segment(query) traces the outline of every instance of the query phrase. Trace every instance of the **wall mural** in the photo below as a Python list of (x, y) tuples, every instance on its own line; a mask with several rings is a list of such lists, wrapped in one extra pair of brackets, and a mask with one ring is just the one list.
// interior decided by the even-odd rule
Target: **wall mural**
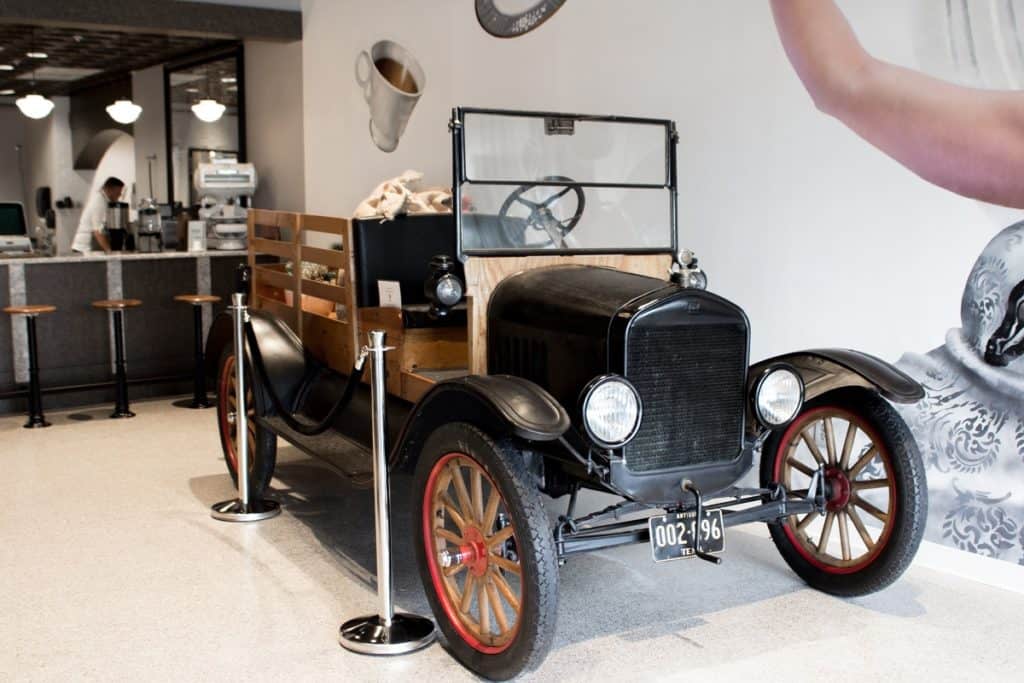
[(1024, 563), (1024, 395), (1024, 222), (1002, 230), (988, 245), (974, 265), (964, 291), (961, 309), (962, 327), (949, 331), (944, 345), (926, 354), (907, 353), (897, 365), (924, 385), (927, 395), (919, 404), (899, 407), (919, 443), (928, 472), (930, 509), (927, 537), (968, 551)]
[(362, 91), (370, 113), (369, 130), (371, 138), (377, 147), (383, 151), (390, 152), (395, 150), (425, 86), (425, 73), (419, 62), (406, 48), (391, 40), (379, 40), (367, 51), (360, 52), (356, 59), (355, 70), (356, 80)]
[[(1024, 565), (1024, 233), (1024, 221), (1004, 228), (1005, 224), (1023, 219), (1024, 200), (1018, 174), (1005, 171), (1020, 166), (1016, 151), (1024, 145), (1019, 128), (1001, 124), (1005, 97), (997, 90), (1019, 90), (1024, 82), (1024, 0), (993, 0), (986, 2), (915, 0), (914, 48), (923, 69), (950, 82), (941, 84), (921, 74), (896, 68), (865, 53), (834, 0), (771, 0), (776, 24), (790, 61), (814, 100), (829, 102), (829, 112), (882, 151), (922, 177), (965, 196), (1006, 207), (1001, 228), (974, 263), (961, 298), (961, 327), (949, 331), (944, 345), (925, 354), (906, 352), (897, 365), (925, 386), (926, 398), (912, 406), (898, 406), (917, 440), (928, 471), (929, 503), (927, 538), (956, 548)], [(857, 90), (839, 87), (857, 67), (864, 81)], [(943, 263), (942, 271), (963, 266)], [(984, 117), (988, 125), (978, 126), (976, 117)]]
[(506, 38), (516, 37), (532, 31), (546, 21), (564, 4), (565, 0), (476, 0), (475, 5), (477, 18), (481, 26), (489, 33), (497, 37)]
[[(919, 403), (901, 410), (917, 439), (928, 470), (930, 509), (927, 538), (964, 550), (1024, 564), (1024, 324), (1024, 222), (999, 231), (976, 260), (965, 285), (961, 305), (961, 327), (948, 331), (944, 345), (925, 354), (906, 353), (897, 365), (924, 385), (928, 395)], [(927, 0), (919, 2), (915, 49), (925, 70), (969, 86), (1017, 90), (1024, 84), (1024, 1), (1013, 0), (985, 3), (950, 0), (940, 3)]]

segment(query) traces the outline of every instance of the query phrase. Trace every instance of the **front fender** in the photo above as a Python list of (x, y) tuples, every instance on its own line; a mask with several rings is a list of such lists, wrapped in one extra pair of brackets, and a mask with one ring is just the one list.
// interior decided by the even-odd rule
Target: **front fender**
[(877, 392), (890, 401), (897, 403), (913, 403), (925, 397), (924, 388), (912, 378), (887, 362), (865, 353), (847, 349), (813, 349), (787, 354), (764, 360), (752, 366), (748, 374), (748, 389), (752, 390), (754, 384), (763, 372), (773, 364), (784, 363), (792, 366), (801, 374), (805, 387), (805, 399), (810, 399), (837, 388), (852, 386), (863, 387)]
[(476, 425), (493, 436), (511, 434), (528, 441), (554, 441), (570, 428), (570, 418), (564, 408), (544, 389), (530, 381), (517, 377), (505, 375), (481, 376), (471, 375), (437, 384), (418, 402), (410, 415), (392, 452), (392, 462), (401, 462), (417, 454), (424, 440), (439, 426), (452, 422), (466, 422)]

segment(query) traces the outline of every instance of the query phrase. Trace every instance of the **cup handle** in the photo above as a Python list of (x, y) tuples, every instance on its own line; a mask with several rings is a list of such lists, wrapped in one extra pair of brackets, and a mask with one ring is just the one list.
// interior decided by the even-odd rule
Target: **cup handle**
[[(355, 65), (355, 74), (357, 82), (363, 90), (364, 99), (369, 103), (370, 95), (370, 87), (373, 65), (368, 52), (364, 49), (358, 56)], [(360, 68), (364, 62), (366, 66), (366, 76), (364, 79), (360, 73)]]

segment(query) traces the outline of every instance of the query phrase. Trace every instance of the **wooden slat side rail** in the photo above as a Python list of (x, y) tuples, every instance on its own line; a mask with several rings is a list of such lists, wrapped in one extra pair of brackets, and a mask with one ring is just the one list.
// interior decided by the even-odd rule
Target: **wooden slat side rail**
[(338, 236), (344, 241), (349, 229), (349, 220), (344, 218), (332, 217), (318, 215), (302, 214), (302, 231), (307, 232), (311, 231), (314, 232), (325, 233)]
[(258, 225), (288, 229), (292, 231), (293, 235), (299, 232), (300, 224), (300, 214), (289, 212), (277, 211), (261, 209), (250, 209), (248, 213), (248, 218), (250, 225)]
[(295, 258), (295, 247), (292, 243), (255, 237), (250, 240), (250, 252), (253, 256), (256, 254), (267, 254), (290, 260)]
[(294, 292), (294, 280), (292, 276), (281, 269), (276, 269), (261, 265), (255, 265), (252, 270), (255, 279), (258, 284), (263, 284), (282, 289)]
[(333, 268), (341, 270), (347, 269), (347, 261), (345, 252), (337, 250), (314, 247), (303, 245), (301, 248), (301, 256), (302, 260), (321, 264)]
[(556, 265), (580, 265), (603, 266), (666, 280), (672, 257), (667, 254), (651, 255), (601, 255), (502, 257), (470, 257), (465, 264), (465, 268), (469, 321), (469, 369), (472, 374), (487, 374), (486, 336), (487, 332), (486, 314), (490, 296), (497, 284), (507, 277), (521, 271)]
[(266, 310), (282, 319), (299, 335), (300, 330), (296, 329), (296, 320), (294, 316), (294, 308), (279, 300), (258, 295), (254, 299), (258, 305), (257, 308)]
[(344, 305), (348, 305), (349, 296), (344, 287), (337, 286), (323, 281), (318, 281), (302, 278), (301, 283), (302, 293)]
[(351, 371), (356, 352), (352, 345), (354, 337), (352, 330), (353, 326), (348, 323), (307, 311), (303, 315), (303, 341), (306, 348), (317, 359), (338, 371), (347, 374)]

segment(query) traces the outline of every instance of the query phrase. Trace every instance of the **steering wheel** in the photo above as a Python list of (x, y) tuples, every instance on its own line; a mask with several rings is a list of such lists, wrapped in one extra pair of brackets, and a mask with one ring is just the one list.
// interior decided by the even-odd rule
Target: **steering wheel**
[[(544, 176), (543, 181), (554, 181), (574, 183), (565, 187), (555, 187), (529, 184), (520, 186), (505, 199), (499, 211), (499, 222), (509, 244), (516, 247), (533, 248), (542, 248), (552, 245), (558, 248), (565, 248), (565, 237), (576, 227), (584, 211), (585, 205), (585, 196), (581, 186), (567, 176)], [(557, 218), (554, 210), (569, 192), (574, 192), (576, 199), (575, 211), (567, 218)], [(528, 199), (525, 195), (529, 192), (544, 188), (554, 190), (553, 194), (542, 200)], [(510, 211), (517, 203), (529, 210), (529, 215), (524, 219), (508, 215)], [(528, 243), (527, 234), (531, 229), (542, 233), (541, 241)]]

